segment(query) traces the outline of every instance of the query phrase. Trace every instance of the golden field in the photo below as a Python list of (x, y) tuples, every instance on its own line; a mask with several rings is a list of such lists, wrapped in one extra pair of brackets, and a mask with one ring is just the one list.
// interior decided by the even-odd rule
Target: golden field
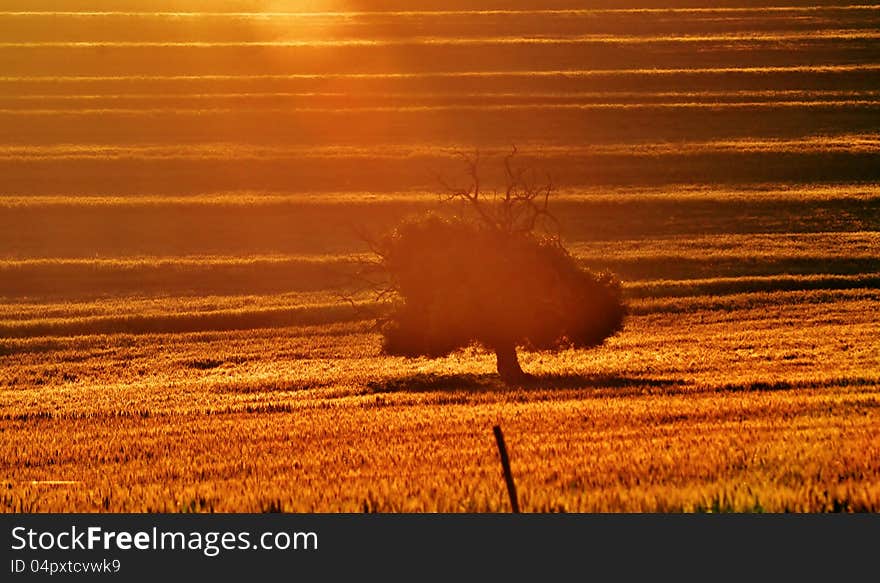
[[(514, 390), (498, 385), (491, 356), (471, 352), (436, 361), (377, 358), (377, 338), (361, 323), (289, 327), (268, 331), (209, 332), (137, 336), (122, 334), (5, 342), (6, 350), (19, 364), (4, 368), (4, 433), (16, 446), (4, 450), (3, 463), (11, 479), (3, 496), (6, 510), (213, 511), (499, 511), (507, 508), (490, 426), (499, 422), (505, 430), (525, 511), (624, 511), (758, 510), (773, 511), (877, 510), (880, 496), (878, 362), (875, 289), (838, 292), (785, 292), (738, 294), (709, 301), (702, 297), (640, 303), (625, 332), (594, 353), (525, 354), (524, 367), (546, 377), (534, 388)], [(53, 480), (71, 480), (73, 484), (45, 484)]]
[[(503, 427), (523, 510), (529, 512), (880, 512), (880, 5), (839, 3), (695, 3), (636, 0), (630, 3), (508, 0), (405, 2), (374, 0), (288, 2), (255, 0), (124, 2), (70, 0), (62, 10), (45, 0), (7, 0), (0, 12), (0, 511), (9, 512), (506, 512), (509, 508), (491, 426)], [(550, 203), (567, 246), (583, 266), (618, 273), (631, 310), (623, 331), (593, 351), (521, 352), (522, 367), (539, 378), (533, 385), (508, 389), (496, 378), (494, 356), (476, 348), (437, 360), (383, 357), (369, 317), (373, 299), (364, 293), (344, 302), (352, 272), (369, 253), (358, 231), (382, 232), (404, 217), (438, 208), (439, 177), (461, 180), (460, 151), (483, 151), (487, 183), (497, 181), (498, 162), (516, 143), (519, 163), (550, 175), (557, 190)]]

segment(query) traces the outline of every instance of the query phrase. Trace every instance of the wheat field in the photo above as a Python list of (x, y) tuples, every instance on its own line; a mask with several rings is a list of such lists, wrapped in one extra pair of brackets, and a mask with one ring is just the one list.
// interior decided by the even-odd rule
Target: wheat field
[[(0, 8), (0, 512), (507, 512), (509, 507), (491, 426), (503, 427), (524, 512), (878, 512), (880, 496), (880, 5), (829, 1), (632, 1), (293, 0), (5, 0)], [(566, 245), (584, 267), (618, 273), (630, 308), (623, 331), (595, 350), (521, 353), (522, 367), (539, 378), (533, 385), (508, 389), (496, 378), (494, 356), (477, 347), (434, 360), (384, 357), (370, 317), (374, 297), (350, 290), (351, 275), (370, 253), (361, 232), (381, 233), (404, 217), (442, 208), (440, 180), (462, 181), (461, 153), (481, 152), (487, 184), (499, 181), (499, 162), (515, 145), (518, 163), (553, 180), (551, 207)]]

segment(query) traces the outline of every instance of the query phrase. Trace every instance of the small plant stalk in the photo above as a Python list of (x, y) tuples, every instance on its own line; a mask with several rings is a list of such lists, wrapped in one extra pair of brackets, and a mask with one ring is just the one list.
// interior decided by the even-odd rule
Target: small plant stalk
[(508, 455), (502, 431), (499, 425), (494, 425), (493, 430), (499, 451), (500, 457), (510, 501), (512, 513), (520, 513), (519, 505), (514, 480), (512, 474)]

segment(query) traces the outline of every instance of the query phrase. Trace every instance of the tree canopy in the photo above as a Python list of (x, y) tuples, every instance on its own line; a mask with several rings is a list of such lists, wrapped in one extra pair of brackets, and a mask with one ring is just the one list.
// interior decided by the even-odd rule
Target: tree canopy
[(393, 303), (390, 313), (382, 320), (383, 351), (391, 355), (440, 357), (470, 345), (479, 344), (496, 352), (498, 373), (506, 383), (515, 384), (527, 378), (520, 367), (515, 349), (544, 350), (594, 347), (622, 328), (625, 312), (618, 280), (611, 273), (594, 273), (579, 266), (558, 235), (542, 232), (537, 227), (543, 218), (553, 219), (547, 209), (552, 187), (532, 187), (511, 166), (512, 155), (505, 159), (506, 192), (485, 198), (480, 189), (477, 160), (466, 158), (472, 182), (464, 189), (451, 189), (448, 199), (462, 201), (471, 212), (455, 218), (432, 214), (405, 221), (374, 243)]

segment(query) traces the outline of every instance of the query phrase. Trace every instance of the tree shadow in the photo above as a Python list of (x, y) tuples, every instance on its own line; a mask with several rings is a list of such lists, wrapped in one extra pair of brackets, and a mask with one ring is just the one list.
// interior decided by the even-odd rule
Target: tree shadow
[(630, 389), (665, 388), (690, 384), (683, 379), (669, 379), (636, 377), (608, 374), (582, 375), (578, 374), (565, 374), (533, 375), (520, 384), (508, 386), (495, 374), (448, 374), (421, 373), (407, 376), (384, 379), (367, 383), (367, 389), (374, 393), (413, 392), (466, 392), (530, 390)]

